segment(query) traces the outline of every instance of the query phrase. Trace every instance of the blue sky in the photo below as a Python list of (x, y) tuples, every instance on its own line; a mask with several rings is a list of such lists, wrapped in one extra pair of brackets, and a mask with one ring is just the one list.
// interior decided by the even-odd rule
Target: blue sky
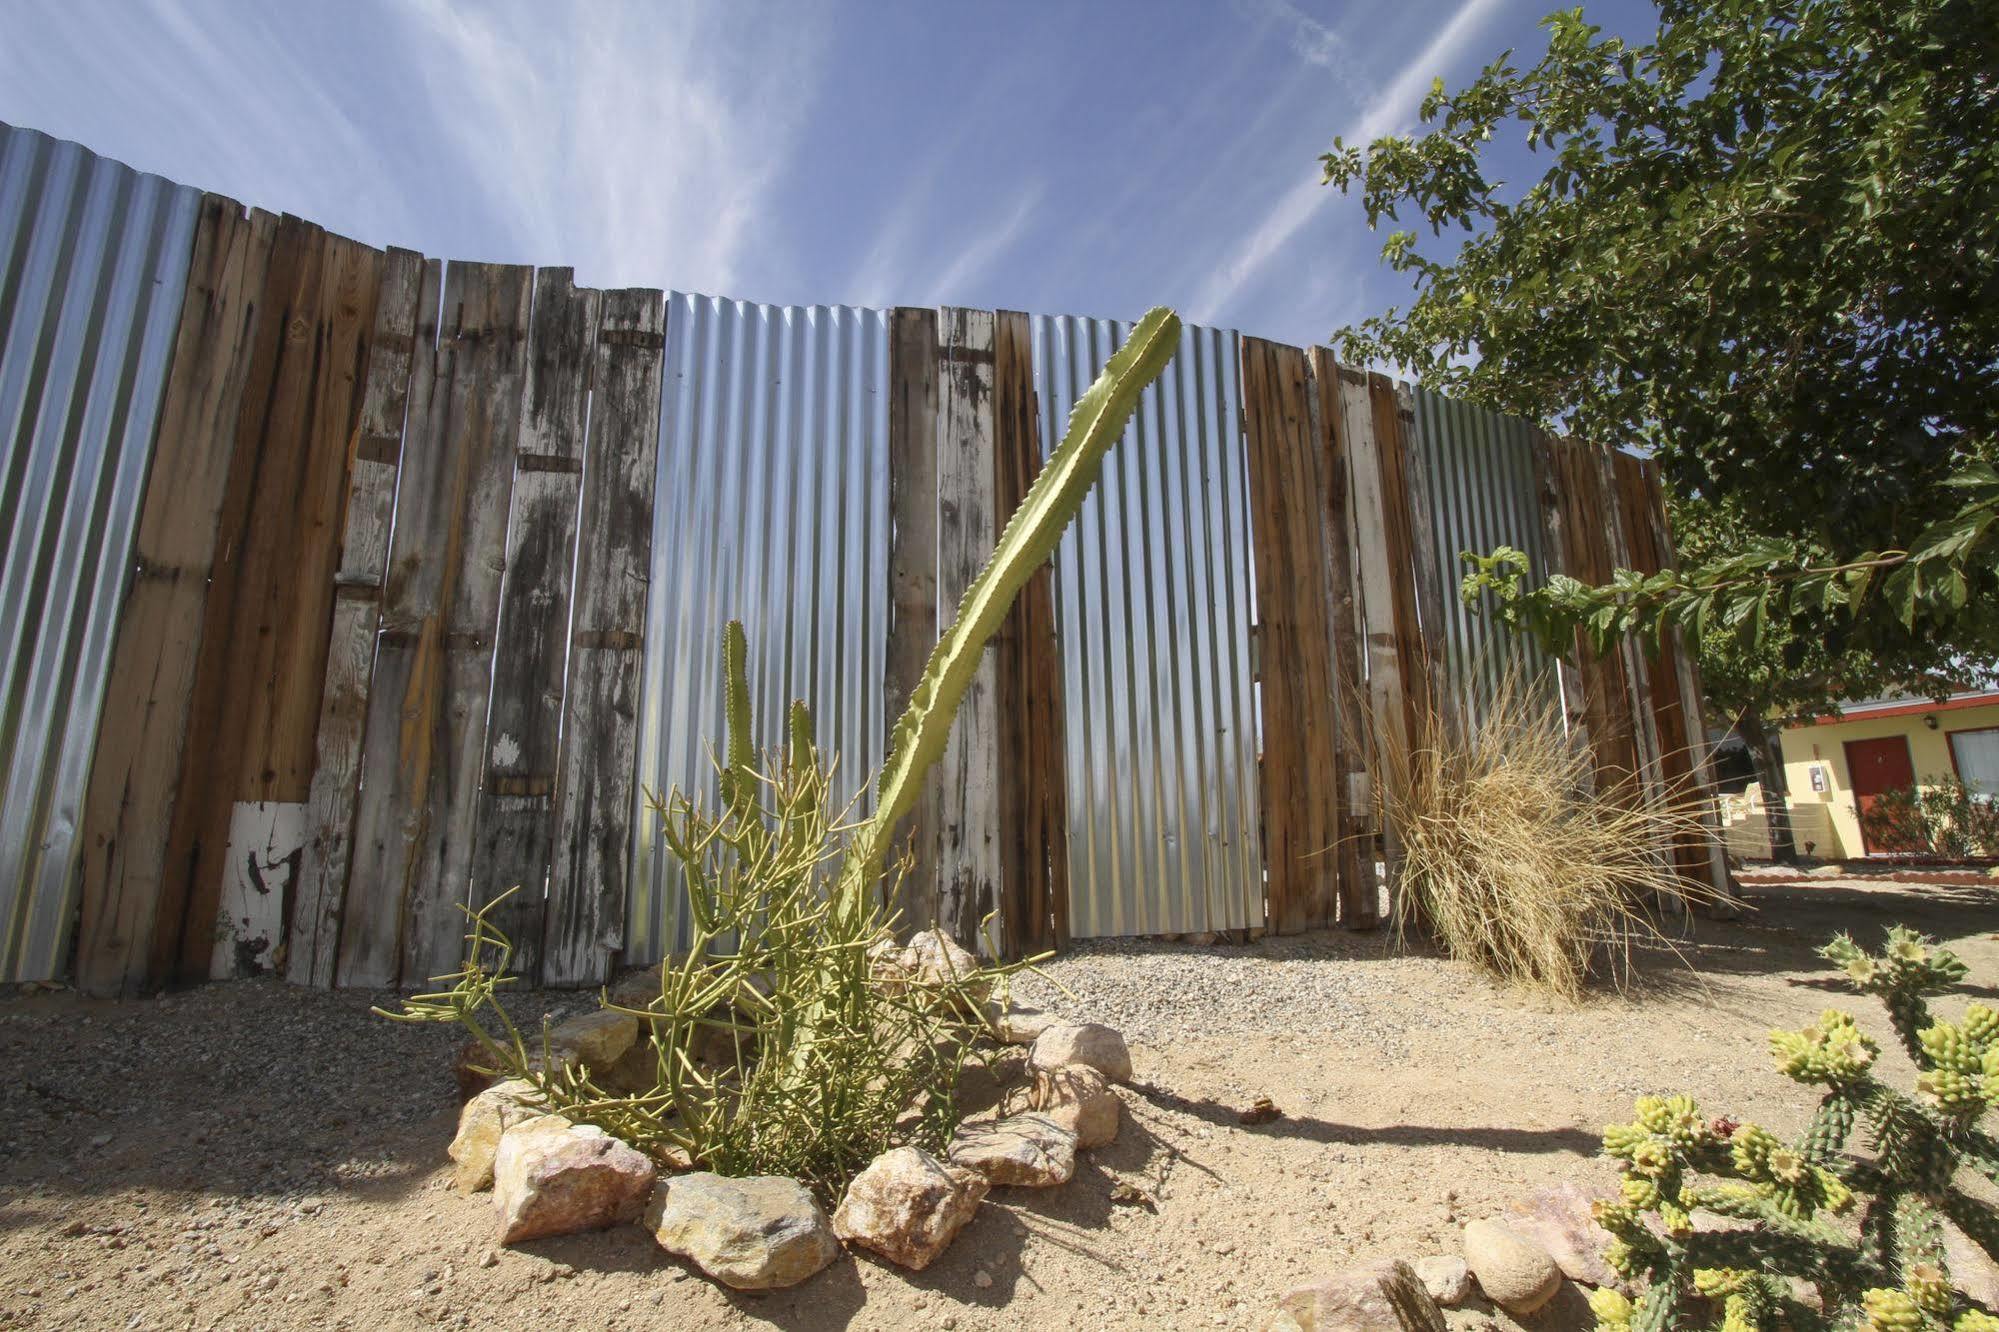
[[(1193, 319), (1302, 344), (1406, 296), (1406, 282), (1383, 271), (1357, 203), (1320, 186), (1317, 158), (1337, 133), (1354, 140), (1408, 128), (1434, 74), (1460, 83), (1505, 46), (1540, 50), (1536, 21), (1557, 0), (1139, 0), (1135, 3), (547, 3), (530, 0), (349, 0), (327, 5), (249, 0), (11, 0), (0, 8), (0, 119), (76, 140), (142, 169), (312, 220), (375, 245), (398, 244), (443, 257), (573, 265), (582, 284), (659, 286), (783, 303), (960, 304), (1130, 318), (1162, 302)], [(1642, 27), (1651, 9), (1639, 0), (1589, 6), (1606, 26)]]

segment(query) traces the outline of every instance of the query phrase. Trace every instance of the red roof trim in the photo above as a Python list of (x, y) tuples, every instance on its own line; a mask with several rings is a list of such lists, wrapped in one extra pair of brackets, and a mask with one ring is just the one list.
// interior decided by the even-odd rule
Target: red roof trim
[(1985, 693), (1948, 699), (1942, 702), (1924, 701), (1908, 704), (1852, 710), (1840, 715), (1833, 715), (1816, 718), (1812, 725), (1831, 725), (1849, 721), (1912, 716), (1977, 707), (1999, 705), (1999, 691)]

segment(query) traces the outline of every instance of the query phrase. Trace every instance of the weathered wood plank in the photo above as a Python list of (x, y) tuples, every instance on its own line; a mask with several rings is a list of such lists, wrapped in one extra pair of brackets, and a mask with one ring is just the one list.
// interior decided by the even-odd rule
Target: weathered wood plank
[[(1625, 656), (1622, 650), (1597, 655), (1579, 638), (1579, 653), (1590, 741), (1597, 760), (1598, 782), (1607, 789), (1641, 782), (1643, 768)], [(1568, 542), (1568, 566), (1572, 575), (1594, 585), (1610, 582), (1615, 566), (1608, 515), (1610, 502), (1597, 459), (1589, 448), (1576, 442), (1557, 441), (1554, 452), (1563, 474), (1564, 529)]]
[(515, 942), (518, 973), (533, 976), (539, 968), (569, 632), (571, 581), (593, 359), (600, 315), (598, 291), (576, 289), (570, 269), (541, 269), (537, 275), (528, 373), (521, 415), (498, 644), (471, 876), (471, 900), (481, 905), (516, 887), (495, 922)]
[[(1407, 543), (1397, 539), (1398, 514), (1404, 514), (1391, 401), (1384, 441), (1382, 414), (1366, 373), (1343, 366), (1338, 367), (1340, 413), (1338, 419), (1348, 460), (1352, 491), (1353, 539), (1359, 554), (1359, 597), (1368, 689), (1370, 723), (1366, 740), (1374, 773), (1392, 772), (1410, 754), (1419, 734), (1412, 722), (1417, 704), (1409, 677), (1422, 668), (1406, 632), (1411, 602), (1407, 566), (1397, 560)], [(1393, 819), (1383, 817), (1379, 829), (1391, 911), (1399, 887), (1401, 837)]]
[(1263, 812), (1268, 928), (1280, 934), (1325, 927), (1336, 920), (1340, 886), (1341, 800), (1337, 778), (1339, 719), (1335, 700), (1333, 624), (1320, 439), (1313, 432), (1306, 354), (1299, 349), (1251, 337), (1240, 341), (1243, 422), (1250, 483), (1262, 707), (1261, 807)]
[(292, 983), (326, 987), (333, 983), (348, 872), (365, 722), (414, 349), (420, 336), (427, 353), (435, 341), (442, 266), (408, 250), (390, 249), (384, 262), (360, 417), (350, 447), (350, 479), (317, 740), (316, 764), (304, 813), (304, 853), (296, 875), (285, 971)]
[(361, 762), (362, 775), (337, 973), (342, 986), (384, 986), (440, 973), (458, 958), (469, 873), (469, 846), (511, 476), (525, 366), (533, 270), (514, 266), (454, 263), (446, 272), (438, 341), (433, 349), (419, 345), (414, 361), (398, 498)]
[(151, 967), (170, 822), (191, 704), (207, 585), (234, 448), (243, 390), (254, 351), (277, 218), (216, 195), (205, 195), (134, 548), (134, 568), (120, 613), (83, 820), (82, 904), (76, 967), (78, 987), (93, 995), (132, 995), (164, 977)]
[(1354, 585), (1355, 569), (1350, 464), (1341, 427), (1340, 371), (1327, 348), (1313, 348), (1310, 354), (1309, 404), (1313, 438), (1317, 442), (1321, 493), (1321, 529), (1332, 678), (1332, 710), (1337, 722), (1333, 736), (1336, 813), (1339, 922), (1348, 928), (1367, 929), (1380, 925), (1379, 897), (1374, 868), (1365, 756), (1361, 747), (1366, 726), (1359, 713), (1366, 707), (1367, 685), (1361, 670), (1358, 608)]
[[(890, 621), (886, 638), (884, 681), (885, 725), (892, 730), (920, 679), (939, 634), (937, 595), (938, 510), (937, 499), (938, 329), (935, 309), (902, 307), (890, 313), (888, 450), (889, 516), (890, 523), (888, 573)], [(902, 935), (929, 925), (934, 912), (936, 822), (941, 775), (932, 770), (915, 812), (890, 835), (898, 854), (906, 849), (911, 859), (903, 878), (895, 884), (892, 905)]]
[[(250, 711), (237, 805), (227, 813), (222, 890), (227, 900), (218, 915), (208, 974), (226, 978), (284, 966), (283, 948), (295, 902), (293, 891), (305, 850), (306, 804), (316, 766), (318, 721), (323, 704), (349, 475), (367, 373), (384, 261), (382, 252), (330, 234), (322, 240), (321, 276), (311, 361), (304, 378), (280, 380), (274, 428), (295, 420), (305, 443), (287, 472), (272, 469), (270, 447), (245, 561), (270, 573), (262, 580), (260, 624), (271, 626), (251, 682), (269, 704)], [(303, 406), (288, 409), (287, 395), (295, 383)]]
[[(1635, 659), (1646, 672), (1651, 718), (1656, 739), (1660, 798), (1678, 804), (1711, 800), (1714, 788), (1708, 771), (1704, 727), (1696, 693), (1689, 713), (1682, 677), (1692, 664), (1684, 660), (1683, 641), (1676, 627), (1662, 634), (1656, 651), (1645, 651), (1634, 642)], [(1612, 459), (1620, 524), (1631, 568), (1649, 576), (1673, 563), (1664, 522), (1663, 501), (1656, 488), (1656, 473), (1646, 460), (1619, 452)], [(1722, 860), (1720, 881), (1713, 882), (1714, 861), (1719, 858), (1720, 840), (1711, 828), (1708, 836), (1691, 830), (1676, 842), (1673, 861), (1680, 872), (1704, 896), (1712, 885), (1726, 892), (1726, 866)]]
[[(188, 977), (273, 963), (270, 947), (281, 941), (288, 900), (282, 893), (259, 894), (256, 912), (219, 918), (225, 866), (237, 863), (227, 844), (237, 803), (303, 803), (310, 784), (346, 481), (348, 439), (357, 417), (382, 255), (290, 217), (279, 223), (266, 280), (266, 313), (238, 414), (237, 441), (218, 532), (189, 726), (179, 777), (182, 793), (202, 793), (177, 802), (169, 842), (170, 894), (186, 906), (171, 940), (156, 931), (161, 963)], [(229, 938), (267, 941), (252, 951), (239, 950)]]
[(473, 837), (483, 756), (518, 431), (526, 375), (533, 269), (494, 267), (493, 290), (499, 294), (493, 324), (477, 333), (479, 374), (452, 377), (451, 429), (445, 451), (462, 464), (460, 502), (445, 544), (452, 554), (446, 569), (450, 592), (441, 609), (442, 694), (428, 809), (418, 852), (421, 869), (407, 900), (402, 978), (406, 984), (454, 969), (463, 957), (464, 920), (461, 909), (470, 892)]
[[(937, 439), (938, 546), (938, 616), (947, 621), (993, 551), (996, 542), (993, 445), (994, 319), (990, 311), (945, 307), (939, 310), (939, 381)], [(999, 906), (998, 743), (996, 659), (988, 651), (964, 697), (938, 767), (941, 777), (935, 847), (937, 924), (966, 947), (984, 947), (980, 923)]]
[(1408, 526), (1415, 601), (1418, 614), (1424, 670), (1424, 695), (1446, 734), (1456, 734), (1458, 728), (1457, 701), (1445, 660), (1445, 589), (1432, 517), (1431, 479), (1425, 455), (1418, 438), (1413, 393), (1407, 384), (1397, 382), (1394, 387), (1402, 475), (1409, 516)]
[[(1063, 731), (1063, 692), (1055, 614), (1052, 566), (1043, 566), (1022, 589), (995, 643), (1002, 949), (1012, 959), (1065, 945), (1068, 917), (1068, 861)], [(996, 530), (1003, 531), (1040, 471), (1042, 455), (1034, 384), (1030, 316), (1016, 311), (996, 311), (994, 341), (994, 493)]]
[(1402, 409), (1393, 381), (1383, 374), (1370, 373), (1368, 383), (1381, 484), (1382, 532), (1392, 572), (1390, 599), (1407, 728), (1412, 744), (1426, 742), (1435, 706), (1435, 695), (1418, 607), (1419, 559), (1410, 482), (1411, 472)]
[(1340, 365), (1337, 369), (1340, 411), (1338, 420), (1350, 471), (1354, 542), (1359, 554), (1360, 594), (1371, 718), (1369, 745), (1392, 754), (1407, 754), (1411, 743), (1394, 590), (1400, 578), (1388, 538), (1388, 497), (1384, 495), (1382, 455), (1375, 431), (1376, 418), (1366, 373)]
[[(1718, 914), (1733, 914), (1737, 911), (1715, 800), (1718, 789), (1706, 728), (1698, 659), (1679, 626), (1670, 626), (1664, 635), (1672, 666), (1671, 688), (1677, 695), (1681, 728), (1685, 734), (1693, 793), (1705, 801), (1706, 836), (1687, 851), (1687, 873), (1712, 889), (1714, 897), (1708, 908)], [(1647, 459), (1640, 464), (1639, 475), (1657, 569), (1678, 565), (1657, 464)]]
[(623, 937), (638, 802), (637, 739), (642, 690), (666, 316), (663, 293), (651, 289), (604, 292), (596, 344), (575, 585), (574, 632), (555, 796), (553, 853), (542, 954), (542, 980), (549, 985), (593, 984), (606, 980)]
[[(1664, 797), (1664, 781), (1656, 716), (1652, 697), (1651, 668), (1636, 636), (1627, 636), (1618, 646), (1624, 689), (1624, 708), (1628, 715), (1642, 797), (1655, 803)], [(1618, 568), (1634, 568), (1637, 564), (1628, 534), (1631, 516), (1624, 504), (1616, 468), (1616, 451), (1605, 447), (1590, 449), (1588, 461), (1593, 467), (1598, 501), (1597, 526), (1605, 546), (1606, 562), (1613, 576)]]

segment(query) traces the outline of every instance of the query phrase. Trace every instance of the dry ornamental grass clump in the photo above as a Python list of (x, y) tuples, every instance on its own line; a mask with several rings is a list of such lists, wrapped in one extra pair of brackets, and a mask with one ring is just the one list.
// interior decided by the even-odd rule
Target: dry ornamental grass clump
[(1663, 940), (1656, 914), (1661, 906), (1683, 905), (1693, 887), (1674, 869), (1672, 847), (1690, 837), (1703, 836), (1700, 800), (1691, 794), (1646, 800), (1630, 782), (1599, 790), (1587, 746), (1565, 732), (1558, 702), (1533, 695), (1516, 678), (1506, 682), (1479, 722), (1458, 734), (1432, 712), (1410, 754), (1375, 745), (1371, 773), (1383, 815), (1400, 840), (1400, 890), (1395, 899), (1398, 932), (1429, 931), (1454, 956), (1504, 980), (1576, 1001), (1592, 976), (1620, 983), (1628, 976), (1633, 946)]

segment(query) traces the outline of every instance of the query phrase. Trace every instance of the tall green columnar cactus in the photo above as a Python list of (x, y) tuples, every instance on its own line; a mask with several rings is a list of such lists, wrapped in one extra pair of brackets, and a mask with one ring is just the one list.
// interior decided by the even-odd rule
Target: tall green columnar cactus
[[(1772, 1031), (1769, 1044), (1777, 1069), (1796, 1081), (1825, 1091), (1804, 1137), (1788, 1145), (1757, 1125), (1702, 1117), (1690, 1097), (1640, 1098), (1634, 1123), (1606, 1128), (1603, 1149), (1623, 1164), (1621, 1197), (1596, 1204), (1597, 1221), (1615, 1237), (1607, 1257), (1614, 1268), (1644, 1287), (1637, 1301), (1602, 1289), (1590, 1299), (1601, 1327), (1623, 1332), (1720, 1326), (1724, 1332), (1852, 1326), (1882, 1332), (1999, 1332), (1999, 1320), (1955, 1290), (1945, 1261), (1942, 1222), (1947, 1217), (1989, 1253), (1999, 1255), (1999, 1214), (1957, 1186), (1963, 1165), (1999, 1182), (1999, 1146), (1980, 1124), (1999, 1096), (1999, 1010), (1972, 1002), (1957, 1023), (1932, 1018), (1926, 999), (1965, 977), (1961, 960), (1899, 925), (1877, 957), (1841, 934), (1822, 951), (1860, 991), (1880, 997), (1901, 1042), (1919, 1069), (1912, 1096), (1888, 1087), (1873, 1075), (1879, 1047), (1845, 1012), (1829, 1009), (1803, 1031)], [(1697, 1212), (1707, 1212), (1719, 1225), (1695, 1227)], [(1795, 1280), (1816, 1289), (1817, 1300), (1805, 1301)], [(1861, 1151), (1846, 1150), (1858, 1128)]]
[(856, 909), (880, 874), (893, 828), (915, 807), (924, 775), (942, 756), (953, 721), (987, 646), (1030, 576), (1052, 556), (1060, 538), (1094, 484), (1105, 453), (1121, 435), (1145, 388), (1162, 372), (1178, 348), (1181, 322), (1171, 310), (1156, 307), (1140, 320), (1094, 384), (1075, 404), (1065, 433), (1000, 536), (991, 558), (965, 593), (955, 617), (932, 652), (923, 675), (892, 732), (873, 816), (855, 830), (839, 877), (839, 902), (843, 909)]

